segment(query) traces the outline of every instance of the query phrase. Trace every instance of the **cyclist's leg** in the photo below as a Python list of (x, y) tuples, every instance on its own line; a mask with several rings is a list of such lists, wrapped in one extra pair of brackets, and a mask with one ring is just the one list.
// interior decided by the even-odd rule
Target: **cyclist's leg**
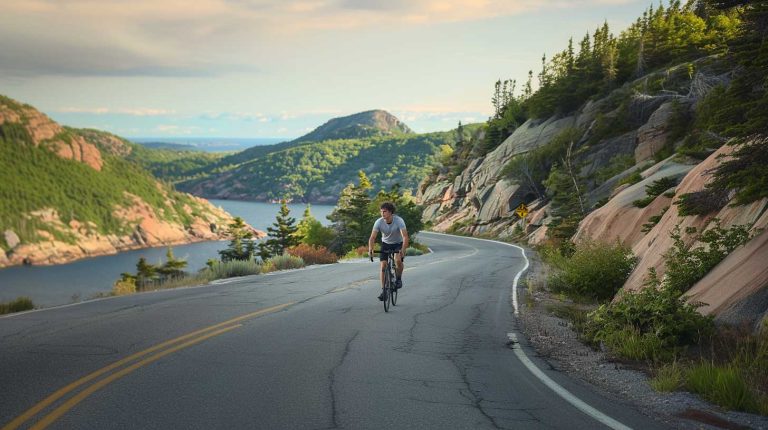
[(385, 285), (385, 279), (384, 279), (386, 272), (386, 268), (387, 262), (385, 261), (381, 261), (380, 264), (380, 272), (379, 270), (381, 286), (383, 289)]
[(402, 274), (404, 270), (404, 260), (400, 253), (399, 252), (395, 254), (396, 273), (398, 278), (401, 278)]

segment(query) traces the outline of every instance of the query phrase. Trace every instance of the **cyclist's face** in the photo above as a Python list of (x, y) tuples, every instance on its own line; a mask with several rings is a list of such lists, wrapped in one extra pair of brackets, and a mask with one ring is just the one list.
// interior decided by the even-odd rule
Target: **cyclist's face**
[(381, 208), (380, 210), (381, 216), (387, 220), (389, 220), (392, 216), (392, 212), (384, 208)]

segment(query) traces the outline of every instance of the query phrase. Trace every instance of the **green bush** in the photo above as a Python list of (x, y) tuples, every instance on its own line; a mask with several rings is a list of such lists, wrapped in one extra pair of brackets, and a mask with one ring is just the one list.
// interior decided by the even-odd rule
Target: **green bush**
[(636, 207), (643, 208), (647, 206), (654, 201), (657, 197), (671, 188), (677, 185), (677, 180), (672, 177), (664, 177), (654, 181), (649, 185), (646, 186), (646, 191), (647, 195), (645, 198), (633, 201), (633, 205)]
[(627, 184), (632, 185), (637, 183), (643, 180), (643, 178), (639, 171), (634, 171), (629, 175), (623, 178), (619, 181), (618, 185), (622, 185)]
[[(605, 342), (609, 348), (616, 346), (617, 334), (633, 332), (635, 336), (645, 339), (647, 335), (658, 339), (659, 344), (645, 343), (649, 348), (644, 355), (656, 359), (667, 359), (674, 355), (678, 348), (695, 344), (712, 332), (714, 325), (711, 317), (704, 316), (697, 312), (697, 305), (687, 303), (682, 300), (678, 291), (664, 285), (658, 289), (652, 284), (638, 292), (625, 292), (614, 302), (602, 305), (589, 314), (583, 335), (589, 341), (595, 344)], [(612, 348), (613, 352), (622, 352), (617, 350)]]
[[(621, 288), (636, 264), (636, 259), (629, 248), (619, 243), (612, 244), (605, 244), (597, 242), (584, 242), (577, 245), (575, 252), (570, 258), (558, 261), (561, 271), (550, 277), (549, 282), (551, 288), (557, 292), (563, 292), (572, 297), (602, 300), (609, 300)], [(547, 258), (555, 258), (554, 255)]]
[(31, 299), (27, 297), (20, 297), (10, 302), (0, 303), (0, 314), (5, 314), (19, 312), (34, 309), (34, 305)]
[(673, 246), (665, 256), (666, 262), (665, 284), (680, 293), (684, 293), (728, 255), (738, 247), (746, 243), (751, 237), (749, 233), (749, 227), (745, 225), (739, 225), (726, 229), (722, 228), (719, 220), (715, 218), (713, 222), (714, 226), (695, 238), (706, 245), (688, 248), (684, 242), (678, 225), (672, 232)]
[(298, 269), (306, 266), (303, 259), (289, 254), (283, 254), (283, 255), (272, 257), (265, 262), (262, 267), (262, 271), (265, 273), (281, 270)]
[(204, 273), (208, 276), (210, 280), (220, 279), (234, 277), (260, 274), (262, 271), (262, 265), (254, 259), (249, 260), (232, 260), (224, 262), (214, 260), (210, 261), (208, 267)]
[(416, 248), (410, 247), (406, 250), (406, 256), (416, 256), (423, 255), (423, 251), (420, 250)]
[(678, 207), (678, 212), (680, 216), (685, 216), (706, 215), (722, 209), (728, 203), (728, 194), (727, 190), (718, 190), (709, 188), (704, 190), (683, 194), (675, 203)]

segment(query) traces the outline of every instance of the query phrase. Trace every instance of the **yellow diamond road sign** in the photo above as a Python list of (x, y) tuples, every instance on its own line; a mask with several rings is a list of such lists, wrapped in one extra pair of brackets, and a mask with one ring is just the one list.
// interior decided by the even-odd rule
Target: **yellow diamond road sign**
[(525, 218), (527, 215), (529, 211), (527, 207), (524, 203), (521, 203), (514, 212), (521, 218)]

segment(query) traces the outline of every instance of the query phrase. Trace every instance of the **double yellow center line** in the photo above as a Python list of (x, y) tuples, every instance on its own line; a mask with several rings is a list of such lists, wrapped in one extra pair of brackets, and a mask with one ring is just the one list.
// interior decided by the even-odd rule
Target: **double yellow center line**
[(243, 321), (282, 310), (296, 303), (294, 302), (278, 305), (240, 316), (164, 342), (129, 356), (83, 377), (58, 390), (4, 426), (0, 430), (14, 430), (57, 401), (74, 390), (94, 380), (107, 373), (136, 361), (136, 362), (92, 384), (67, 400), (34, 424), (30, 429), (44, 429), (90, 395), (112, 382), (144, 366), (180, 350), (204, 341), (242, 326)]

